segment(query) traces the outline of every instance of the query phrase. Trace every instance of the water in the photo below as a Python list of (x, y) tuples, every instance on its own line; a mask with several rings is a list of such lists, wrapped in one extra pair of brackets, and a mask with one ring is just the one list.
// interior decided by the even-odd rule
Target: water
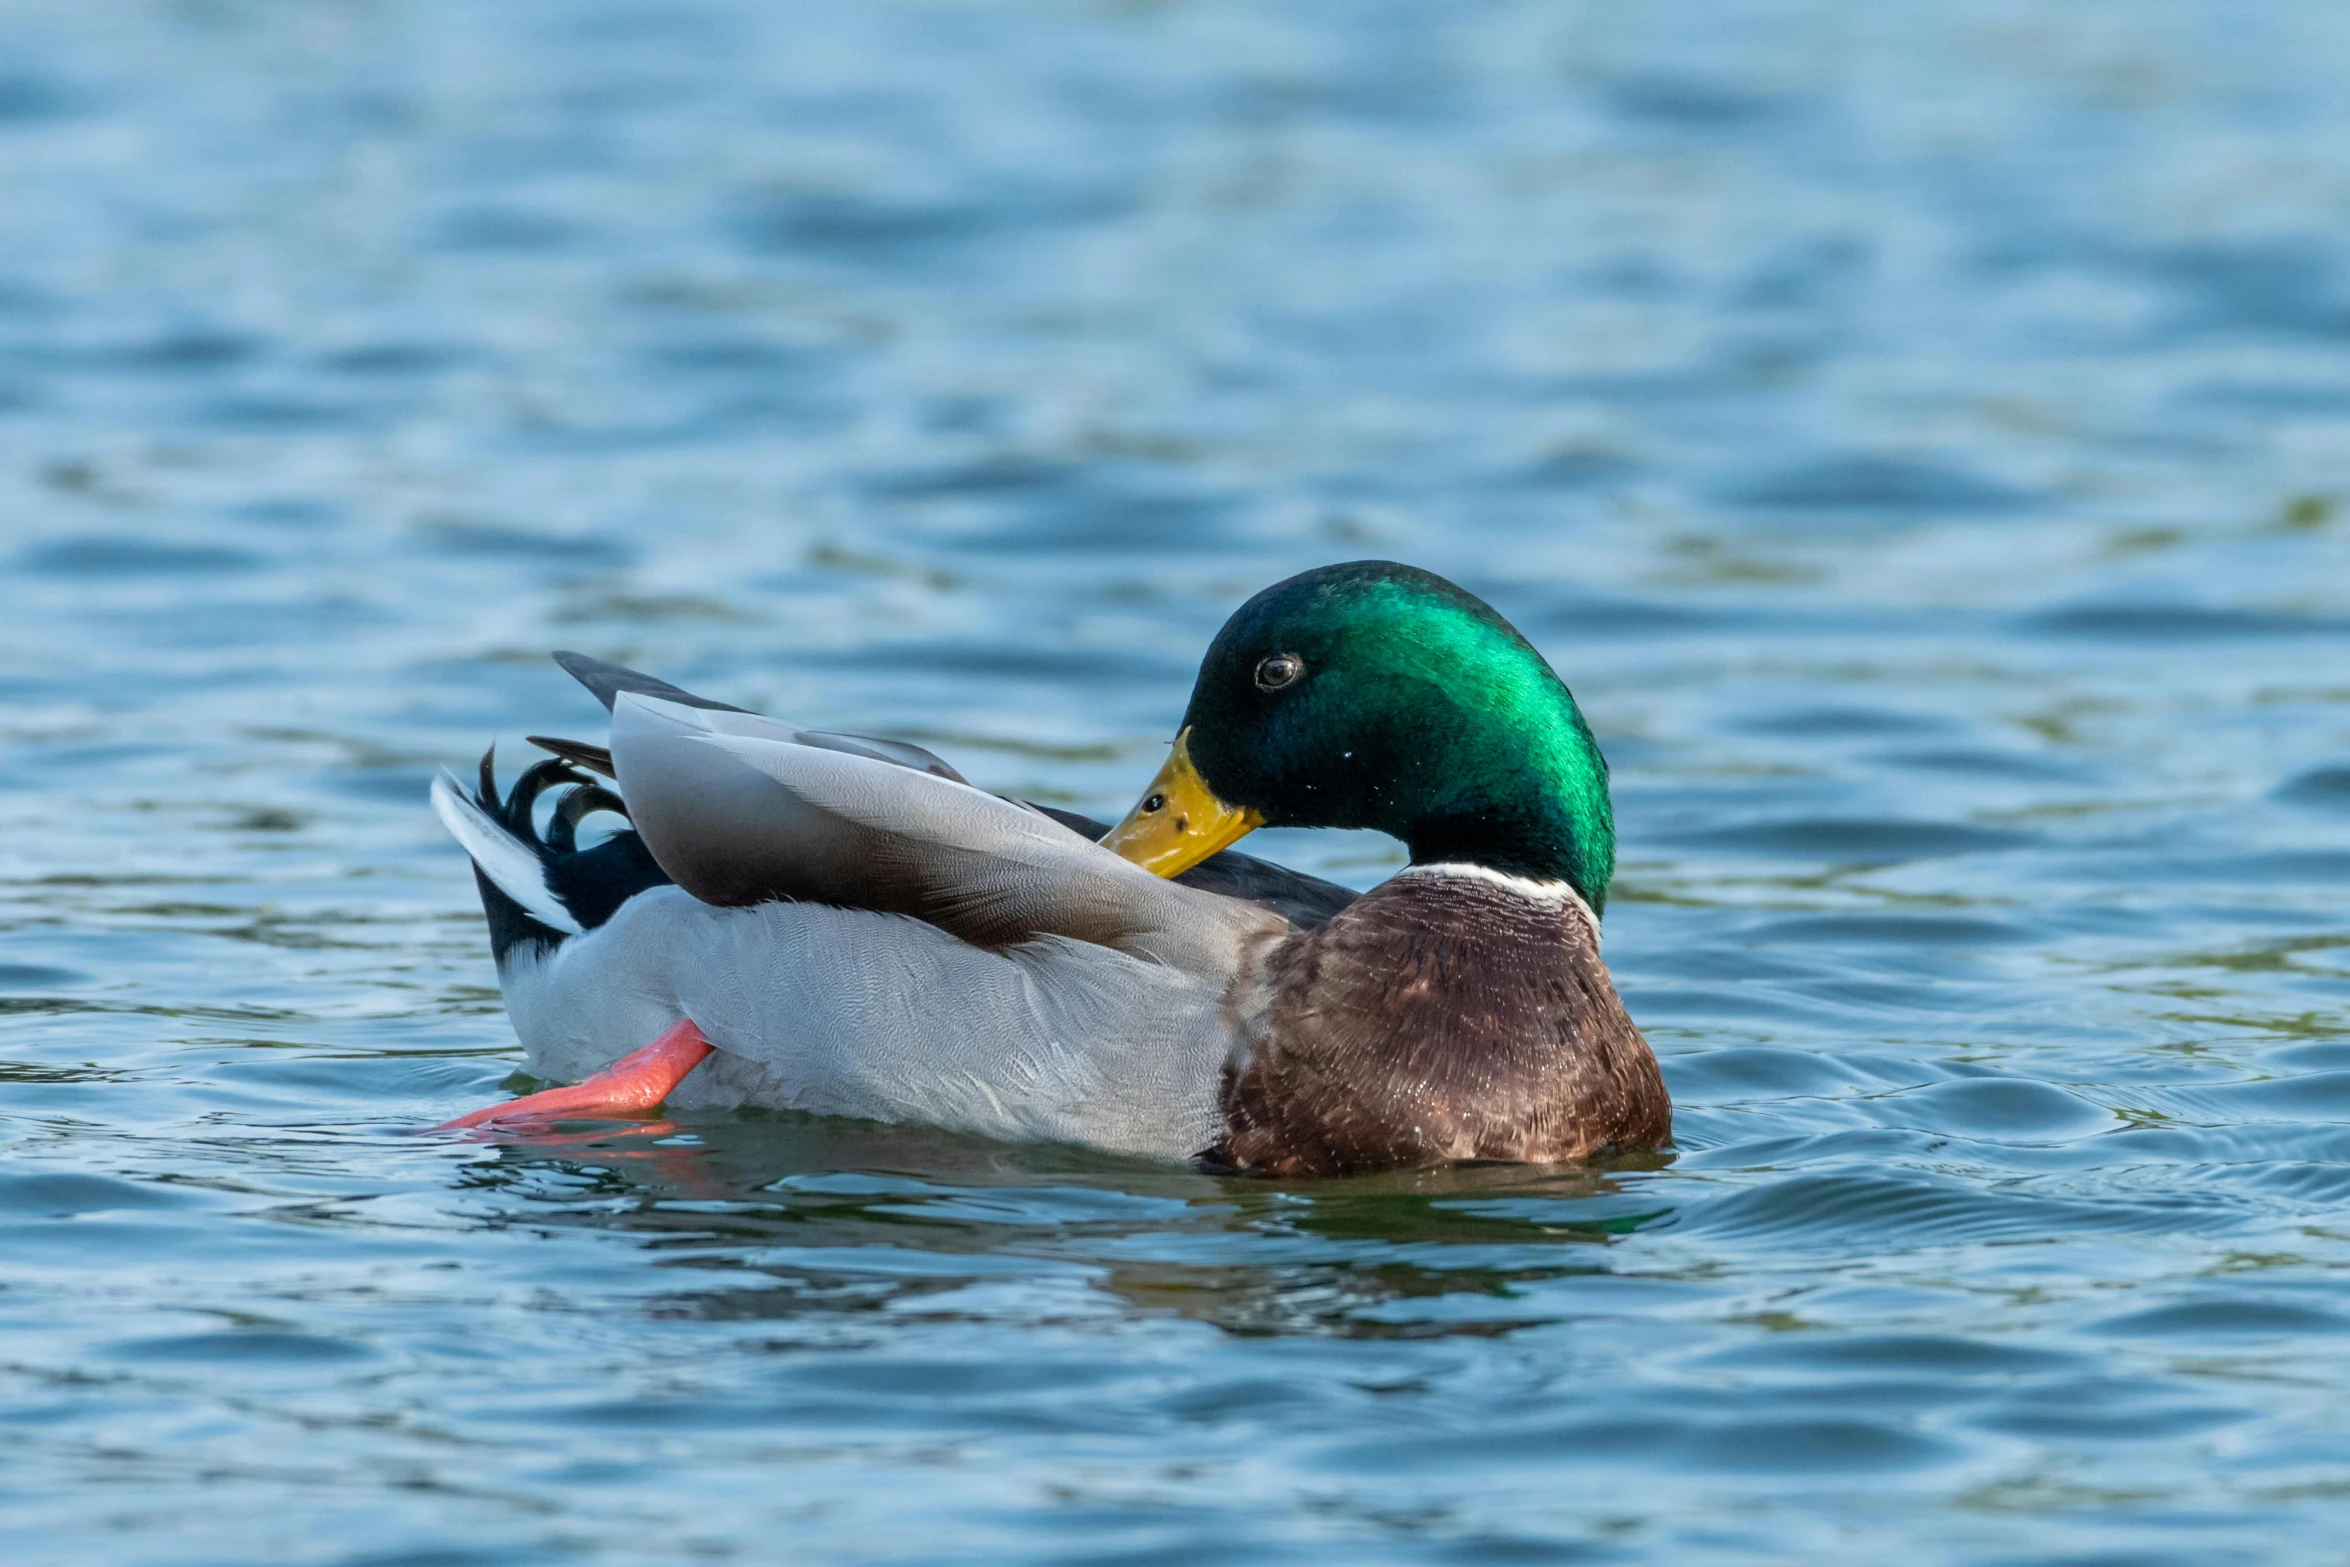
[[(1338, 6), (1213, 4), (11, 3), (0, 18), (0, 1516), (18, 1560), (141, 1563), (1880, 1561), (1989, 1564), (2340, 1561), (2350, 1507), (2350, 181), (2350, 12), (2319, 4)], [(751, 706), (933, 744), (990, 787), (1114, 813), (1156, 765), (1206, 637), (1248, 591), (1308, 564), (1374, 554), (1418, 561), (1492, 597), (1576, 686), (1613, 761), (1624, 852), (1607, 952), (1679, 1104), (1676, 1157), (1599, 1177), (1493, 1169), (1293, 1188), (927, 1132), (748, 1114), (600, 1147), (495, 1150), (409, 1134), (499, 1094), (514, 1062), (468, 874), (423, 805), (431, 768), (601, 720), (542, 654), (573, 645)], [(1384, 840), (1287, 834), (1278, 851), (1359, 884), (1395, 863)]]

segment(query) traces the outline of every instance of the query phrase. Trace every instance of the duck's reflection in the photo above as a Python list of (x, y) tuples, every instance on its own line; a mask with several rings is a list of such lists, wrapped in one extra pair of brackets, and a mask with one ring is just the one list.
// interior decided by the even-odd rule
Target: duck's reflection
[(466, 1165), (462, 1184), (495, 1195), (506, 1221), (596, 1228), (635, 1236), (666, 1265), (700, 1276), (660, 1302), (659, 1313), (738, 1321), (848, 1311), (954, 1315), (975, 1282), (1054, 1280), (1109, 1296), (1123, 1312), (1176, 1315), (1247, 1334), (1439, 1335), (1503, 1333), (1520, 1324), (1505, 1311), (1413, 1312), (1408, 1303), (1476, 1297), (1505, 1302), (1536, 1281), (1609, 1270), (1609, 1242), (1663, 1218), (1667, 1203), (1639, 1177), (1669, 1161), (1651, 1154), (1604, 1169), (1484, 1165), (1297, 1184), (1234, 1178), (1062, 1146), (1006, 1144), (930, 1129), (755, 1112), (699, 1119), (591, 1126), (497, 1147), (496, 1158)]

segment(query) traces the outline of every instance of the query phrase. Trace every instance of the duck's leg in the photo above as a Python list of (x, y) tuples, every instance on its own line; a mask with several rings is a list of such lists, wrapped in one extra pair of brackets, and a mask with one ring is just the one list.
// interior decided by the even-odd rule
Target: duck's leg
[(484, 1108), (442, 1124), (437, 1130), (480, 1128), (503, 1129), (521, 1124), (628, 1116), (654, 1109), (714, 1048), (692, 1022), (681, 1022), (654, 1041), (578, 1084), (547, 1090)]

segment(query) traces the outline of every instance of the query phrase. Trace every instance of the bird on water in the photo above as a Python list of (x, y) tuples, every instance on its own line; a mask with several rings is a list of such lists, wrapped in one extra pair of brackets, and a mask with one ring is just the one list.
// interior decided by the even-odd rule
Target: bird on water
[[(1209, 645), (1166, 765), (1116, 827), (979, 791), (934, 753), (904, 742), (796, 728), (579, 654), (556, 656), (612, 713), (609, 746), (561, 740), (501, 798), (486, 756), (476, 791), (443, 774), (433, 804), (474, 861), (505, 1001), (533, 1075), (570, 1083), (449, 1122), (511, 1134), (566, 1118), (755, 1105), (1078, 1144), (1275, 1176), (1341, 1175), (1471, 1160), (1577, 1162), (1659, 1145), (1671, 1136), (1671, 1106), (1653, 1054), (1620, 1002), (1599, 950), (1616, 843), (1605, 760), (1575, 699), (1539, 652), (1488, 604), (1434, 574), (1388, 561), (1323, 566), (1265, 588), (1233, 614)], [(1377, 828), (1409, 848), (1409, 866), (1362, 894), (1233, 850), (1261, 826)], [(624, 814), (630, 828), (582, 849), (578, 824), (596, 810)], [(551, 789), (557, 804), (543, 833), (533, 807)]]

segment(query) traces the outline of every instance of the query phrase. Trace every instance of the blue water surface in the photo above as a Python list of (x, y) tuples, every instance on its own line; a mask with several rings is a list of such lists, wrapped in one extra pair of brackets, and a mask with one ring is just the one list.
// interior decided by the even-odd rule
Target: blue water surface
[[(2203, 0), (1386, 4), (888, 0), (9, 0), (0, 7), (0, 1523), (11, 1559), (67, 1564), (1902, 1562), (2212, 1564), (2350, 1561), (2350, 12)], [(1569, 678), (1613, 761), (1623, 851), (1606, 952), (1680, 1107), (1670, 1161), (1603, 1174), (1489, 1168), (1303, 1186), (777, 1113), (536, 1152), (411, 1135), (502, 1092), (515, 1063), (468, 871), (423, 804), (432, 768), (602, 723), (544, 652), (578, 646), (754, 708), (922, 741), (995, 789), (1115, 814), (1159, 762), (1205, 640), (1241, 597), (1294, 569), (1363, 555), (1411, 559), (1489, 596)], [(1284, 833), (1276, 851), (1361, 884), (1398, 863), (1384, 839)]]

